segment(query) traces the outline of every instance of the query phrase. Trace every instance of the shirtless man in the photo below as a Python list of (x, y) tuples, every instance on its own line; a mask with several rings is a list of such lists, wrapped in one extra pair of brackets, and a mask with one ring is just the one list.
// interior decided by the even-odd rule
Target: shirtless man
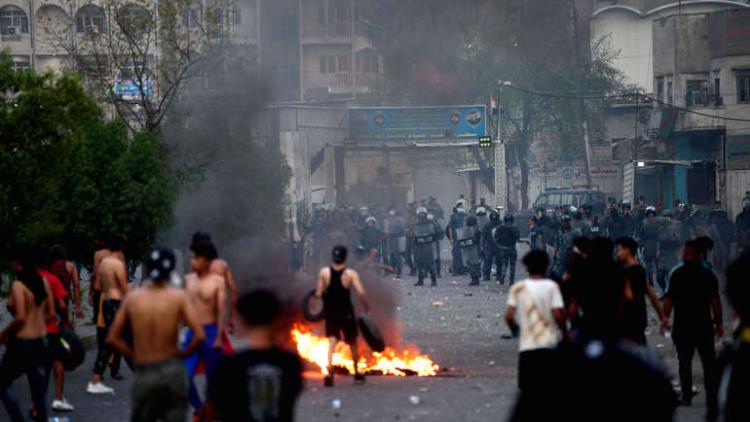
[(102, 335), (98, 335), (98, 352), (93, 373), (87, 387), (87, 392), (93, 394), (113, 394), (114, 390), (102, 383), (102, 376), (113, 353), (113, 349), (104, 343), (109, 332), (111, 325), (123, 299), (129, 290), (127, 273), (124, 254), (125, 240), (123, 236), (114, 236), (109, 243), (110, 254), (102, 259), (98, 267), (97, 279), (101, 286), (100, 320), (104, 325)]
[[(218, 257), (218, 251), (217, 253), (217, 257), (211, 261), (210, 268), (210, 272), (220, 276), (224, 278), (231, 302), (231, 306), (229, 306), (229, 315), (227, 325), (230, 331), (234, 330), (235, 322), (235, 313), (238, 297), (238, 292), (231, 270), (227, 261)], [(204, 243), (213, 243), (210, 233), (199, 231), (193, 235), (191, 244)]]
[[(206, 377), (211, 378), (222, 356), (222, 334), (225, 328), (224, 321), (226, 297), (225, 290), (225, 280), (211, 271), (211, 263), (218, 257), (215, 247), (210, 242), (200, 242), (191, 245), (191, 269), (194, 271), (186, 276), (186, 289), (187, 295), (196, 312), (198, 321), (203, 327), (206, 336), (197, 351), (189, 355), (184, 361), (189, 381), (189, 401), (196, 412), (200, 411), (203, 405), (193, 380), (198, 365), (201, 360), (205, 363)], [(184, 349), (192, 340), (194, 332), (190, 329), (186, 335)]]
[(337, 344), (342, 338), (350, 346), (354, 363), (355, 382), (364, 383), (364, 375), (359, 373), (357, 368), (358, 356), (357, 342), (358, 330), (351, 298), (351, 290), (355, 291), (365, 311), (369, 312), (369, 303), (358, 273), (354, 270), (346, 267), (347, 248), (340, 245), (335, 247), (332, 252), (332, 266), (320, 269), (319, 277), (315, 297), (323, 300), (325, 316), (326, 335), (329, 339), (329, 363), (324, 385), (328, 387), (333, 386), (334, 376), (332, 363), (334, 351)]
[(108, 245), (104, 242), (98, 240), (94, 242), (96, 249), (94, 254), (89, 293), (89, 303), (93, 308), (93, 323), (97, 324), (99, 315), (101, 294), (101, 285), (98, 279), (98, 273), (101, 262), (105, 257), (111, 254)]
[[(112, 324), (107, 343), (125, 356), (134, 359), (136, 366), (136, 376), (132, 390), (132, 421), (145, 421), (185, 422), (187, 414), (187, 379), (181, 358), (188, 356), (197, 350), (206, 337), (184, 290), (170, 286), (170, 278), (175, 265), (174, 254), (168, 250), (153, 250), (146, 262), (147, 276), (150, 281), (145, 286), (130, 293), (124, 301)], [(192, 340), (182, 352), (177, 348), (179, 331), (183, 322), (193, 331)], [(133, 328), (133, 348), (129, 345), (123, 335), (127, 325)]]

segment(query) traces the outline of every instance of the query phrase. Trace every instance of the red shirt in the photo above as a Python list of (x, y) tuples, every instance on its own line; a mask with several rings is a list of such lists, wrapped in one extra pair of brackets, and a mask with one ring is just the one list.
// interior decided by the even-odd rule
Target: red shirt
[[(68, 295), (59, 278), (45, 270), (39, 270), (38, 273), (48, 284), (54, 300), (55, 308), (57, 308), (57, 302), (60, 300), (64, 300)], [(59, 334), (60, 330), (59, 329), (57, 318), (52, 321), (47, 323), (47, 330), (48, 334)]]

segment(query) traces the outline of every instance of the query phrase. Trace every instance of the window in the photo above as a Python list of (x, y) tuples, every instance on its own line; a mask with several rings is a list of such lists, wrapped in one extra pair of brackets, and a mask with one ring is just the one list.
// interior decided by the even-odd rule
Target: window
[(30, 69), (30, 63), (29, 59), (14, 59), (12, 63), (12, 69), (14, 73), (24, 72), (28, 72)]
[(365, 50), (358, 53), (356, 58), (357, 62), (357, 72), (373, 73), (377, 73), (379, 70), (379, 61), (378, 56), (376, 52), (372, 50)]
[(686, 103), (688, 107), (692, 107), (696, 106), (707, 105), (708, 99), (708, 80), (688, 80), (686, 84)]
[(338, 63), (338, 71), (341, 72), (347, 72), (351, 71), (351, 56), (347, 55), (342, 55), (337, 57)]
[(320, 56), (320, 73), (323, 74), (336, 73), (336, 56)]
[(673, 92), (674, 94), (673, 87), (673, 83), (670, 76), (667, 80), (667, 93), (666, 103), (671, 104), (673, 104)]
[(290, 41), (298, 38), (298, 31), (297, 16), (293, 15), (280, 15), (271, 17), (271, 38), (275, 41)]
[(656, 80), (656, 91), (657, 101), (659, 102), (663, 102), (664, 100), (664, 77), (657, 77)]
[(750, 71), (746, 71), (738, 74), (736, 79), (737, 87), (737, 103), (747, 104), (750, 103)]
[(116, 22), (122, 31), (129, 36), (134, 37), (139, 37), (147, 32), (152, 25), (151, 18), (151, 13), (145, 7), (132, 3), (128, 3), (118, 9), (116, 15)]
[(10, 5), (0, 8), (0, 33), (3, 37), (2, 40), (5, 41), (20, 40), (20, 38), (14, 39), (22, 34), (28, 34), (29, 30), (29, 24), (27, 15), (22, 9), (16, 6)]
[(715, 105), (721, 105), (722, 98), (721, 87), (720, 71), (716, 69), (713, 73), (713, 85), (712, 89), (713, 89), (712, 95), (713, 101)]
[(234, 7), (232, 10), (231, 17), (231, 21), (232, 25), (241, 25), (242, 23), (242, 10), (238, 7)]
[(90, 32), (91, 33), (100, 33), (104, 31), (105, 25), (105, 16), (103, 10), (99, 7), (92, 4), (88, 4), (79, 9), (76, 15), (76, 24), (78, 33)]
[(198, 6), (194, 8), (189, 8), (183, 9), (182, 14), (182, 23), (184, 27), (189, 28), (195, 28), (201, 26), (201, 21), (202, 11)]

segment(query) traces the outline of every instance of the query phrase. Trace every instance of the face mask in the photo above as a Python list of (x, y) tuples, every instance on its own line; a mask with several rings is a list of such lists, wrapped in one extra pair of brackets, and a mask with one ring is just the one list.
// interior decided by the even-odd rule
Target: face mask
[(463, 213), (466, 211), (462, 208), (457, 208), (457, 212), (459, 213)]
[(428, 220), (432, 220), (434, 219), (434, 215), (430, 214), (428, 214), (427, 217)]

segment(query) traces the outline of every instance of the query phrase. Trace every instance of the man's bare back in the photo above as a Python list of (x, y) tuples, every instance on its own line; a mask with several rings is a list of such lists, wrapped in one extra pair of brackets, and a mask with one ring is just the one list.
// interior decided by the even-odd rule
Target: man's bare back
[(127, 277), (127, 273), (124, 261), (121, 255), (115, 254), (104, 257), (99, 266), (99, 270), (97, 278), (101, 285), (102, 293), (103, 300), (121, 300), (128, 293)]
[(201, 277), (194, 273), (186, 275), (186, 291), (189, 299), (195, 310), (198, 321), (202, 325), (215, 324), (219, 324), (221, 329), (221, 323), (219, 315), (223, 314), (224, 304), (226, 299), (224, 278), (213, 273), (209, 273)]
[(123, 329), (118, 324), (128, 325), (132, 326), (134, 351), (134, 361), (138, 364), (146, 364), (158, 362), (181, 355), (178, 345), (178, 332), (183, 322), (195, 331), (202, 331), (194, 310), (190, 304), (186, 293), (179, 289), (166, 286), (149, 285), (130, 293), (123, 303), (121, 313), (114, 321), (112, 331)]
[(111, 251), (107, 248), (96, 250), (94, 255), (94, 259), (92, 271), (92, 290), (102, 290), (101, 284), (99, 280), (98, 275), (100, 269), (101, 261), (107, 256), (111, 255)]
[[(341, 284), (347, 289), (353, 290), (357, 295), (365, 309), (369, 309), (369, 304), (367, 299), (367, 295), (365, 291), (358, 273), (354, 270), (350, 268), (346, 268), (341, 277)], [(315, 296), (321, 298), (330, 284), (331, 278), (331, 272), (330, 267), (325, 267), (320, 270), (317, 288)]]

